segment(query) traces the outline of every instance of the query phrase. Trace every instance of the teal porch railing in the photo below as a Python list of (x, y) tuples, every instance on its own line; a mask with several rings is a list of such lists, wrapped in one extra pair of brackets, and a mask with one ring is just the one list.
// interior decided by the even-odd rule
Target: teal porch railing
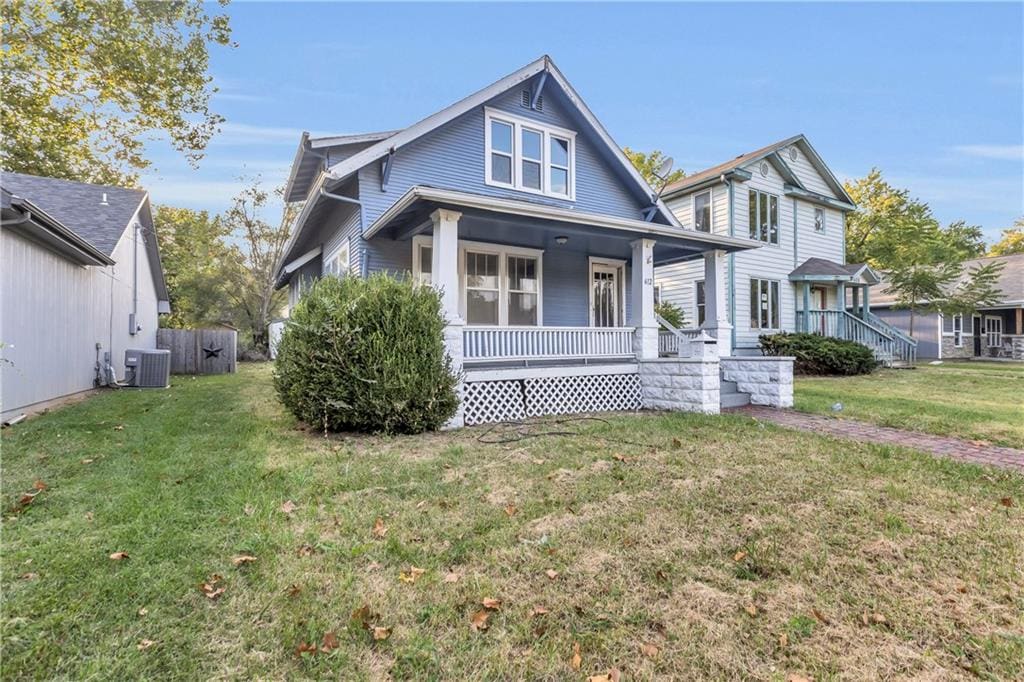
[(869, 313), (867, 319), (860, 318), (847, 311), (837, 310), (813, 310), (807, 311), (797, 310), (797, 329), (832, 337), (854, 341), (871, 348), (880, 362), (890, 364), (896, 361), (913, 365), (916, 361), (917, 341)]

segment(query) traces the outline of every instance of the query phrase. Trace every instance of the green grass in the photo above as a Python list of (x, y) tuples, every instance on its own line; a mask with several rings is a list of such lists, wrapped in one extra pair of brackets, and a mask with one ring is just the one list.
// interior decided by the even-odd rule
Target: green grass
[[(792, 673), (822, 678), (1020, 679), (1024, 674), (1024, 477), (890, 448), (849, 443), (777, 428), (737, 416), (642, 415), (529, 427), (532, 438), (493, 443), (508, 432), (480, 428), (414, 437), (326, 437), (303, 430), (276, 406), (267, 366), (243, 366), (239, 375), (175, 380), (170, 391), (114, 391), (19, 425), (3, 433), (2, 661), (4, 679), (580, 679), (618, 667), (626, 679), (784, 679)], [(350, 614), (366, 603), (372, 624), (392, 629), (389, 638), (376, 642)], [(469, 627), (484, 598), (502, 599), (485, 632)], [(295, 654), (301, 642), (320, 642), (334, 632), (338, 646), (326, 654)], [(212, 574), (221, 574), (224, 594), (211, 601), (197, 587)], [(48, 486), (23, 510), (16, 501), (39, 480)], [(399, 579), (412, 565), (426, 571), (413, 584)], [(580, 645), (581, 669), (570, 666), (574, 643)], [(232, 557), (254, 555), (257, 561), (235, 568)], [(388, 528), (382, 539), (372, 532), (378, 517)], [(280, 507), (290, 499), (297, 507), (289, 516)], [(120, 550), (131, 556), (121, 562), (107, 557)], [(576, 435), (537, 435), (569, 429)]]
[[(956, 437), (969, 440), (980, 440), (1011, 447), (1024, 448), (1024, 365), (988, 362), (960, 362), (934, 366), (923, 363), (913, 370), (881, 369), (870, 375), (854, 377), (798, 377), (795, 386), (795, 406), (798, 410), (867, 421), (881, 425)], [(830, 407), (837, 402), (844, 404), (841, 413), (834, 413)]]

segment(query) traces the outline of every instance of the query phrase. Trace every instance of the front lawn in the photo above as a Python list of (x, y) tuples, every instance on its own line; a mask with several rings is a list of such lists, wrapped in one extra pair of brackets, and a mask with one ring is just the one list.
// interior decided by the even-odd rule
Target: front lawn
[[(913, 370), (881, 369), (870, 375), (854, 377), (798, 377), (795, 386), (795, 406), (798, 410), (858, 419), (888, 426), (974, 440), (982, 440), (1009, 447), (1024, 448), (1024, 365), (992, 362), (961, 362), (938, 365), (920, 364)], [(841, 412), (835, 413), (831, 407), (837, 402), (844, 404)]]
[[(508, 430), (479, 428), (416, 438), (329, 437), (303, 431), (276, 406), (267, 366), (243, 366), (237, 376), (174, 379), (171, 390), (110, 393), (20, 425), (3, 433), (2, 661), (4, 678), (54, 679), (582, 679), (617, 668), (625, 679), (835, 678), (1020, 679), (1024, 671), (1024, 477), (886, 447), (854, 444), (781, 429), (738, 416), (648, 415), (547, 423), (519, 438)], [(38, 481), (43, 489), (26, 505), (18, 501)]]

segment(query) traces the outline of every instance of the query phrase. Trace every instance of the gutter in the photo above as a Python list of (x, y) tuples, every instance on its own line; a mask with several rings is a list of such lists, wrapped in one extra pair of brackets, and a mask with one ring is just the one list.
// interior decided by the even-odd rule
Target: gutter
[[(731, 342), (730, 348), (736, 349), (737, 337), (735, 318), (735, 253), (729, 253), (727, 262), (728, 274), (728, 302)], [(728, 195), (728, 224), (730, 237), (735, 237), (734, 206), (734, 188), (733, 179), (730, 174), (721, 174), (720, 179), (726, 184)], [(750, 174), (746, 175), (749, 180)]]

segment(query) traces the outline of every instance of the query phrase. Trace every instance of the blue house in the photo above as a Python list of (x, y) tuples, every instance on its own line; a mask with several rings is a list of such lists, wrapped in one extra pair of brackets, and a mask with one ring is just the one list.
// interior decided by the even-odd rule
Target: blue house
[[(702, 259), (708, 274), (707, 330), (714, 334), (716, 321), (723, 320), (725, 254), (758, 246), (748, 239), (684, 229), (641, 176), (549, 57), (545, 56), (402, 131), (301, 139), (286, 190), (287, 202), (304, 202), (278, 270), (278, 286), (288, 286), (292, 304), (310, 280), (327, 275), (365, 276), (380, 271), (405, 274), (441, 290), (447, 325), (446, 343), (455, 364), (464, 374), (462, 419), (469, 423), (553, 413), (652, 406), (642, 379), (644, 362), (701, 362), (686, 334), (660, 325), (655, 313), (654, 266)], [(718, 411), (717, 383), (714, 394), (695, 409)]]

